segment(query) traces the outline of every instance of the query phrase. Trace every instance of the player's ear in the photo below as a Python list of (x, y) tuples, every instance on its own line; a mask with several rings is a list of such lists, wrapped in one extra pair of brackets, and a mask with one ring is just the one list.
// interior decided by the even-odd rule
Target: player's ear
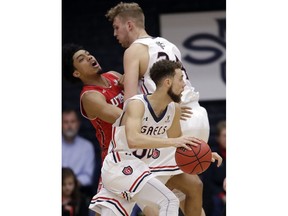
[(134, 25), (132, 21), (130, 20), (127, 21), (128, 30), (132, 30), (132, 29)]
[(74, 69), (73, 75), (74, 77), (79, 78), (80, 76), (80, 75), (79, 71), (75, 70)]
[(164, 82), (167, 87), (170, 87), (172, 84), (172, 80), (170, 78), (166, 78)]

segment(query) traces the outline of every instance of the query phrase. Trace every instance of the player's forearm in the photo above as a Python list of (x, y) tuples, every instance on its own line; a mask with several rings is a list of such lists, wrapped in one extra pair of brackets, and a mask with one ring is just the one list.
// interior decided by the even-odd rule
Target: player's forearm
[(130, 136), (132, 137), (127, 136), (127, 140), (128, 142), (129, 148), (134, 149), (145, 149), (158, 148), (169, 147), (174, 146), (173, 138), (159, 138), (145, 135), (141, 134), (136, 135), (138, 136)]

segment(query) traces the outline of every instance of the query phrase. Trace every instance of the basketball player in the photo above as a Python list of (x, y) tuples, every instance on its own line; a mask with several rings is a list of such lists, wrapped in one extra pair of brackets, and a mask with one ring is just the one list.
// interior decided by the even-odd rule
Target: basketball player
[[(124, 99), (126, 100), (136, 94), (142, 93), (147, 94), (151, 93), (155, 91), (155, 85), (149, 75), (149, 70), (154, 63), (162, 59), (172, 60), (181, 62), (181, 54), (179, 50), (175, 45), (163, 38), (159, 37), (154, 38), (147, 34), (145, 27), (145, 23), (144, 13), (137, 3), (125, 3), (121, 2), (107, 12), (106, 17), (113, 23), (114, 35), (122, 46), (126, 48), (123, 59), (125, 76), (124, 81)], [(175, 148), (155, 149), (152, 153), (162, 156), (155, 158), (151, 157), (151, 151), (143, 150), (138, 150), (134, 153), (142, 160), (149, 164), (150, 168), (157, 176), (161, 176), (161, 180), (171, 189), (177, 189), (183, 192), (186, 196), (184, 206), (181, 207), (186, 216), (196, 216), (205, 215), (202, 206), (202, 194), (203, 186), (202, 182), (198, 176), (186, 174), (177, 168), (174, 156)], [(194, 89), (189, 81), (186, 73), (184, 67), (182, 67), (183, 77), (186, 85), (183, 92), (181, 105), (184, 111), (188, 107), (192, 108), (193, 113), (192, 117), (181, 122), (182, 131), (184, 135), (190, 135), (202, 139), (207, 143), (209, 134), (209, 123), (207, 113), (205, 109), (199, 105), (199, 94)], [(218, 160), (217, 166), (220, 166), (222, 158), (217, 153), (212, 152), (213, 161)], [(165, 169), (163, 165), (173, 167), (173, 169)], [(163, 169), (158, 169), (161, 165)], [(149, 212), (149, 216), (154, 213)], [(172, 174), (174, 176), (169, 179)]]
[[(103, 73), (102, 69), (97, 60), (86, 50), (81, 46), (74, 44), (64, 44), (62, 52), (62, 69), (64, 77), (69, 81), (72, 82), (82, 81), (83, 85), (80, 95), (80, 110), (82, 115), (89, 120), (95, 129), (97, 139), (100, 145), (102, 162), (107, 154), (108, 148), (112, 135), (112, 125), (121, 114), (123, 106), (124, 99), (123, 86), (121, 82), (123, 76), (119, 73), (114, 71)], [(98, 192), (102, 186), (101, 177), (98, 184)]]
[[(103, 191), (110, 192), (119, 196), (118, 201), (124, 206), (126, 202), (135, 201), (139, 204), (155, 205), (159, 210), (159, 216), (165, 215), (178, 216), (179, 201), (172, 191), (170, 190), (150, 172), (149, 166), (141, 160), (133, 155), (131, 149), (150, 149), (170, 147), (183, 147), (190, 151), (191, 149), (187, 144), (197, 146), (200, 142), (196, 139), (190, 136), (182, 136), (180, 121), (181, 111), (180, 107), (178, 103), (181, 99), (181, 95), (185, 85), (180, 63), (167, 60), (163, 60), (154, 64), (150, 73), (153, 80), (157, 85), (155, 92), (150, 95), (136, 95), (127, 100), (125, 103), (122, 115), (116, 121), (113, 125), (112, 132), (112, 138), (110, 146), (111, 150), (104, 160), (102, 168), (102, 177), (104, 188), (91, 200), (94, 201), (89, 208), (97, 211), (103, 215), (119, 215), (120, 211), (116, 210), (114, 205), (104, 201), (103, 198), (109, 199), (110, 195), (103, 195)], [(130, 212), (131, 208), (122, 210), (124, 215)], [(100, 198), (103, 202), (97, 202)], [(99, 211), (100, 206), (101, 212)]]
[(63, 46), (63, 59), (62, 66), (63, 74), (69, 81), (73, 82), (82, 80), (83, 86), (80, 96), (80, 110), (82, 115), (86, 118), (90, 120), (96, 131), (96, 136), (102, 151), (101, 155), (103, 161), (106, 155), (111, 138), (112, 125), (120, 115), (123, 107), (124, 98), (123, 87), (119, 83), (122, 77), (120, 73), (113, 71), (102, 73), (101, 67), (95, 57), (82, 47), (75, 44), (67, 44)]

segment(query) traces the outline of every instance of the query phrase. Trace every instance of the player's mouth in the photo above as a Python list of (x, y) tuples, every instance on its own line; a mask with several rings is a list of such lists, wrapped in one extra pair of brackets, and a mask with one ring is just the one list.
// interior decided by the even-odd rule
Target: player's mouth
[(94, 68), (100, 67), (99, 66), (98, 62), (93, 60), (91, 64)]

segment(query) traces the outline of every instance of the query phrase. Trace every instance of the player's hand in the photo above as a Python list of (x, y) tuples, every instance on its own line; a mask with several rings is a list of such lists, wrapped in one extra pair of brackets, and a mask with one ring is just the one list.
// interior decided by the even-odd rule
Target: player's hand
[(185, 121), (192, 116), (193, 112), (191, 111), (192, 109), (191, 107), (185, 106), (181, 106), (181, 113), (180, 120), (184, 120)]
[(215, 162), (217, 159), (217, 167), (219, 167), (222, 163), (223, 159), (222, 158), (218, 153), (214, 152), (212, 152), (212, 157), (211, 162)]
[(183, 147), (188, 150), (192, 150), (189, 146), (189, 145), (196, 146), (197, 146), (202, 143), (201, 142), (200, 140), (194, 137), (188, 136), (181, 136), (183, 137), (175, 138), (176, 139), (172, 141), (174, 147), (178, 148), (179, 147)]
[(125, 75), (124, 74), (121, 76), (122, 77), (118, 79), (118, 86), (124, 87), (124, 79)]

